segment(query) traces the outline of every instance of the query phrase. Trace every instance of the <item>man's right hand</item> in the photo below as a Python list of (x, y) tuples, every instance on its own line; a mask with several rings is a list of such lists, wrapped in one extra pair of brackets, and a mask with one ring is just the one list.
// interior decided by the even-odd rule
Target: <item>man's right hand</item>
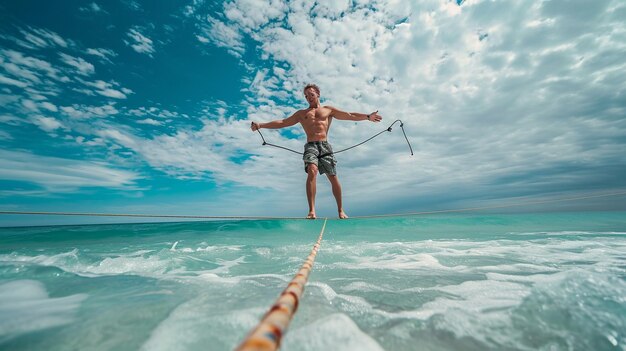
[(259, 128), (260, 130), (260, 125), (257, 123), (253, 121), (252, 123), (251, 121), (251, 129), (253, 132), (258, 130)]
[(368, 115), (368, 120), (372, 121), (373, 122), (380, 122), (382, 120), (382, 116), (378, 115), (378, 110), (375, 111)]

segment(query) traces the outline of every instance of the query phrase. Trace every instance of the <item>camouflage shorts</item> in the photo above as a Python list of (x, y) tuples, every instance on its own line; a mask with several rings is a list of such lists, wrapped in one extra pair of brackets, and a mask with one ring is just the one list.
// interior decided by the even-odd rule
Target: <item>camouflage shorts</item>
[(304, 169), (306, 173), (307, 171), (308, 164), (315, 164), (318, 168), (320, 174), (336, 175), (336, 165), (337, 161), (333, 153), (331, 145), (326, 141), (315, 141), (313, 142), (307, 142), (304, 147), (304, 153), (303, 158), (305, 165)]

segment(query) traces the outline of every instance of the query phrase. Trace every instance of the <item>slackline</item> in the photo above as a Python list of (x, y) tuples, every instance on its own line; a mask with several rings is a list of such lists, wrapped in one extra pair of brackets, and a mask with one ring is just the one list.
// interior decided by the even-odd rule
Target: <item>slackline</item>
[[(311, 220), (303, 217), (265, 216), (218, 216), (196, 215), (180, 215), (158, 214), (140, 214), (118, 213), (99, 213), (77, 212), (54, 212), (32, 211), (0, 211), (0, 215), (41, 215), (64, 216), (82, 216), (105, 217), (132, 217), (155, 218), (207, 219), (231, 219), (254, 220), (284, 220), (288, 219), (301, 220)], [(573, 201), (585, 199), (609, 197), (613, 196), (626, 195), (626, 191), (605, 194), (585, 195), (573, 197), (525, 202), (490, 206), (426, 211), (418, 212), (366, 215), (368, 216), (353, 216), (348, 219), (380, 218), (385, 217), (404, 217), (445, 213), (453, 213), (477, 211), (494, 209), (518, 207), (541, 204), (563, 202)]]

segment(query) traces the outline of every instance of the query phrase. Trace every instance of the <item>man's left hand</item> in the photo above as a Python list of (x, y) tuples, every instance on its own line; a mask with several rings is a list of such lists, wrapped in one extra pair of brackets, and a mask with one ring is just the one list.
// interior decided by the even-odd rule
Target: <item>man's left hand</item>
[(378, 113), (378, 111), (376, 111), (369, 114), (369, 120), (373, 122), (380, 122), (382, 119), (382, 115), (381, 117)]

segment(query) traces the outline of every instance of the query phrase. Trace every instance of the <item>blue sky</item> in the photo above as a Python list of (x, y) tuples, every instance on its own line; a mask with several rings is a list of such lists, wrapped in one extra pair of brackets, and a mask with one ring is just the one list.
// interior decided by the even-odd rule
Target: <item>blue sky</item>
[[(399, 130), (337, 157), (347, 213), (353, 215), (421, 211), (479, 206), (624, 191), (626, 187), (626, 24), (626, 3), (615, 0), (530, 1), (433, 0), (415, 1), (226, 1), (148, 2), (126, 1), (0, 2), (0, 210), (19, 211), (59, 211), (218, 215), (304, 215), (307, 211), (301, 160), (297, 155), (261, 146), (258, 136), (247, 129), (251, 120), (262, 121), (284, 118), (306, 105), (300, 89), (311, 81), (322, 87), (322, 102), (353, 112), (381, 111), (383, 124), (337, 121), (332, 127), (329, 140), (338, 148), (348, 147), (380, 131), (397, 118), (401, 118), (417, 153), (411, 158)], [(625, 210), (623, 196), (523, 210)], [(1, 216), (0, 225), (121, 221), (106, 219)], [(269, 141), (300, 150), (305, 138), (296, 126), (287, 130), (264, 132)], [(337, 214), (327, 181), (322, 176), (318, 186), (318, 213), (324, 217)]]

